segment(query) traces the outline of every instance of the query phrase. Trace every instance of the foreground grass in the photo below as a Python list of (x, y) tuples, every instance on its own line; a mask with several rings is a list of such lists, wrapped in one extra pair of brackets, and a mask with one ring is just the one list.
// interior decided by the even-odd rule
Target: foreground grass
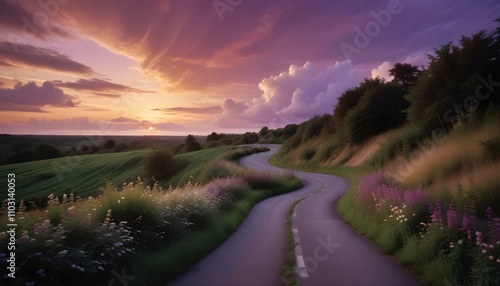
[[(18, 223), (16, 230), (16, 259), (18, 268), (16, 280), (7, 280), (0, 276), (0, 283), (6, 282), (17, 285), (31, 284), (42, 285), (108, 285), (118, 273), (139, 273), (133, 283), (160, 284), (171, 280), (214, 249), (235, 231), (255, 204), (266, 198), (294, 190), (301, 186), (301, 182), (290, 174), (270, 174), (244, 169), (233, 161), (247, 154), (265, 151), (265, 148), (237, 148), (231, 147), (224, 152), (211, 150), (195, 153), (189, 158), (204, 158), (207, 173), (226, 174), (217, 177), (206, 184), (192, 183), (194, 172), (189, 177), (189, 181), (181, 187), (164, 189), (157, 183), (151, 186), (139, 179), (117, 188), (109, 181), (99, 191), (99, 195), (82, 200), (72, 195), (49, 196), (46, 208), (27, 211), (25, 204), (21, 201), (17, 215)], [(7, 231), (7, 203), (0, 206), (0, 242), (7, 244), (9, 237)], [(7, 255), (0, 252), (0, 267), (7, 267)], [(215, 158), (212, 162), (206, 158)], [(201, 171), (195, 168), (192, 172)]]
[(261, 201), (273, 196), (289, 192), (297, 189), (301, 187), (301, 181), (294, 179), (279, 187), (256, 190), (253, 190), (251, 194), (238, 203), (231, 212), (213, 217), (211, 223), (206, 229), (190, 234), (187, 236), (157, 253), (145, 254), (137, 257), (137, 261), (133, 267), (133, 273), (138, 273), (136, 277), (131, 283), (131, 285), (158, 285), (166, 283), (173, 280), (183, 273), (193, 265), (214, 250), (235, 231), (255, 205)]

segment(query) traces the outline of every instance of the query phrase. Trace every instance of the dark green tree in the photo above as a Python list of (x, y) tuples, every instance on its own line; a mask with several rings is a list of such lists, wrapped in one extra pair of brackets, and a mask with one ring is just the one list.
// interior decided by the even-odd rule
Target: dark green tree
[(339, 98), (334, 110), (332, 118), (332, 123), (335, 125), (340, 123), (349, 110), (353, 109), (358, 103), (363, 94), (369, 90), (376, 89), (380, 88), (384, 83), (384, 80), (379, 78), (372, 79), (370, 78), (365, 80), (355, 88), (349, 89), (343, 92)]
[(213, 132), (209, 135), (208, 135), (206, 140), (207, 142), (212, 141), (216, 141), (222, 138), (221, 137), (221, 136), (215, 132)]
[(110, 149), (114, 147), (115, 145), (115, 141), (113, 139), (109, 139), (105, 141), (104, 145), (104, 149)]
[(393, 81), (403, 85), (405, 87), (407, 87), (416, 80), (420, 72), (420, 71), (417, 66), (412, 65), (407, 63), (396, 63), (393, 68), (389, 70), (389, 74), (394, 77)]
[(173, 155), (169, 150), (163, 149), (155, 150), (148, 154), (147, 158), (146, 158), (144, 167), (147, 176), (153, 177), (155, 180), (159, 181), (171, 178), (174, 175), (182, 168), (180, 163), (175, 159)]
[(267, 134), (269, 131), (268, 127), (262, 127), (260, 131), (259, 132), (259, 136), (263, 136)]
[(185, 142), (185, 148), (186, 152), (190, 152), (199, 150), (201, 149), (201, 145), (199, 143), (193, 135), (190, 134), (186, 137)]
[(407, 113), (409, 122), (423, 126), (426, 131), (440, 127), (450, 128), (454, 123), (459, 115), (467, 112), (472, 109), (486, 110), (490, 104), (498, 106), (500, 102), (500, 88), (493, 87), (500, 79), (500, 38), (498, 33), (488, 34), (482, 31), (470, 37), (463, 36), (457, 45), (450, 43), (446, 44), (435, 50), (433, 55), (429, 55), (430, 62), (427, 69), (420, 76), (406, 97), (410, 103)]

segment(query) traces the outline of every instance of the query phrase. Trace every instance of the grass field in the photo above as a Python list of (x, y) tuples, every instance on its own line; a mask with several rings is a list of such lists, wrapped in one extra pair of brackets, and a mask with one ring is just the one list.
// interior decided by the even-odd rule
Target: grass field
[[(140, 150), (120, 153), (98, 154), (66, 157), (39, 161), (0, 166), (0, 176), (4, 178), (10, 173), (16, 173), (16, 198), (32, 201), (38, 203), (40, 199), (45, 199), (51, 193), (58, 196), (72, 193), (76, 196), (84, 198), (98, 194), (98, 190), (108, 181), (120, 187), (124, 182), (134, 181), (139, 176), (144, 176), (143, 167), (143, 159), (152, 149)], [(207, 182), (209, 178), (205, 177), (205, 172), (210, 162), (224, 153), (240, 147), (230, 146), (181, 154), (174, 157), (187, 162), (186, 168), (167, 182), (162, 182), (163, 186), (185, 184), (192, 177), (195, 182)]]

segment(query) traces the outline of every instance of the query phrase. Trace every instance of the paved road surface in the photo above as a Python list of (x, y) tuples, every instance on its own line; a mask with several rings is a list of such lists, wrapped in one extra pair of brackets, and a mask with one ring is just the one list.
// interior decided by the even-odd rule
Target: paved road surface
[[(304, 187), (297, 191), (265, 200), (254, 207), (238, 230), (223, 244), (184, 275), (168, 285), (185, 286), (254, 286), (281, 285), (282, 281), (278, 273), (284, 255), (286, 239), (285, 219), (288, 209), (295, 202), (306, 197), (295, 209), (293, 228), (299, 241), (298, 254), (298, 268), (303, 285), (315, 285), (390, 286), (421, 285), (417, 281), (366, 239), (358, 234), (342, 221), (334, 207), (334, 203), (348, 188), (349, 182), (343, 178), (327, 175), (294, 171), (294, 174), (304, 181)], [(244, 158), (241, 162), (246, 167), (267, 171), (278, 171), (283, 170), (269, 165), (267, 161), (280, 147), (269, 145), (271, 152), (255, 154)]]

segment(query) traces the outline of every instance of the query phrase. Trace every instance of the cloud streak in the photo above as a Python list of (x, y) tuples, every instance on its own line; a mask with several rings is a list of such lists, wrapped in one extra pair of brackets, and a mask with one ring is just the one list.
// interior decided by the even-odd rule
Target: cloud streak
[[(77, 80), (76, 82), (71, 82), (53, 81), (53, 84), (58, 87), (69, 88), (69, 89), (78, 90), (92, 91), (99, 92), (110, 91), (125, 92), (129, 92), (150, 93), (150, 91), (142, 90), (123, 85), (104, 80), (99, 79), (95, 78), (89, 79), (82, 79)], [(96, 93), (98, 95), (107, 96), (102, 94)], [(111, 97), (108, 93), (108, 97)]]
[(157, 109), (153, 109), (153, 111), (161, 111), (169, 113), (177, 113), (198, 114), (217, 114), (223, 111), (222, 107), (220, 106), (210, 106), (208, 107), (177, 107)]
[(26, 67), (32, 67), (44, 69), (50, 71), (78, 74), (81, 75), (90, 75), (95, 72), (89, 67), (73, 60), (67, 56), (53, 50), (44, 48), (36, 47), (31, 45), (14, 43), (3, 41), (0, 44), (0, 64), (9, 67), (17, 67), (21, 68)]
[[(51, 23), (46, 23), (42, 25), (35, 20), (37, 19), (31, 11), (29, 11), (17, 1), (0, 0), (0, 25), (8, 27), (14, 30), (20, 35), (24, 35), (23, 40), (25, 41), (34, 37), (45, 39), (49, 37), (56, 36), (67, 38), (71, 37), (67, 31), (58, 26)], [(45, 14), (45, 17), (49, 17), (38, 2), (44, 3), (46, 1), (35, 1), (38, 3), (37, 12)], [(56, 10), (52, 10), (51, 14)], [(58, 3), (55, 4), (59, 7)]]

